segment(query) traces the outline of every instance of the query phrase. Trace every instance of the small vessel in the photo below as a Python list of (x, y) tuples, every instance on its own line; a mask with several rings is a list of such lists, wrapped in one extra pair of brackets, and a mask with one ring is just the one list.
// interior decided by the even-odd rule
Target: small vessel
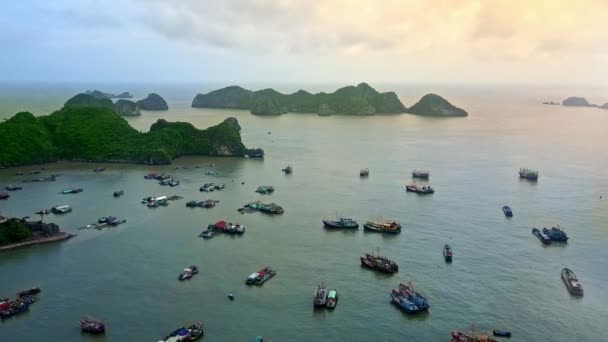
[(4, 305), (4, 308), (0, 312), (0, 318), (5, 319), (10, 317), (24, 312), (29, 310), (29, 306), (31, 305), (31, 301), (26, 300), (27, 297), (23, 299), (18, 299), (14, 301), (10, 301)]
[(119, 197), (123, 195), (124, 193), (124, 191), (122, 190), (118, 190), (120, 191), (115, 191), (113, 195), (115, 197)]
[(235, 299), (234, 295), (231, 293), (230, 294), (229, 292), (228, 297), (231, 301)]
[(360, 177), (368, 177), (369, 175), (369, 169), (367, 168), (360, 170)]
[(443, 255), (446, 263), (447, 262), (452, 262), (453, 253), (451, 248), (450, 245), (446, 244), (443, 249)]
[(497, 337), (501, 337), (510, 338), (511, 336), (511, 332), (502, 330), (493, 330), (493, 335)]
[(72, 211), (72, 209), (71, 207), (67, 205), (62, 205), (64, 206), (55, 206), (51, 208), (51, 212), (54, 214), (62, 214), (67, 213)]
[(408, 297), (404, 295), (399, 291), (392, 289), (389, 294), (393, 303), (401, 309), (407, 313), (412, 314), (424, 311), (426, 310), (420, 308), (412, 301)]
[(401, 227), (400, 223), (394, 220), (387, 220), (383, 222), (378, 221), (378, 222), (367, 221), (364, 225), (364, 230), (368, 231), (386, 233), (392, 234), (396, 234), (401, 232)]
[(287, 174), (291, 174), (293, 171), (293, 169), (291, 165), (289, 165), (285, 166), (282, 170), (283, 172)]
[(5, 200), (11, 197), (10, 196), (7, 192), (6, 192), (0, 192), (0, 200)]
[(417, 169), (412, 172), (412, 176), (413, 178), (428, 179), (430, 175), (430, 172), (427, 170), (419, 170)]
[(191, 266), (183, 270), (183, 272), (179, 275), (178, 280), (182, 281), (191, 279), (194, 275), (198, 274), (198, 268), (195, 266)]
[(324, 225), (326, 228), (343, 229), (358, 229), (359, 225), (358, 224), (355, 220), (349, 218), (345, 218), (340, 216), (338, 217), (337, 217), (336, 221), (328, 220), (323, 219), (322, 221)]
[(336, 307), (338, 300), (338, 295), (337, 290), (330, 290), (327, 297), (327, 305), (326, 303), (327, 308), (332, 309), (333, 309)]
[(525, 168), (520, 168), (519, 172), (520, 178), (522, 178), (530, 180), (537, 180), (539, 176), (539, 172), (534, 170), (532, 170)]
[(567, 242), (569, 238), (565, 232), (559, 226), (555, 227), (550, 228), (552, 229), (543, 228), (542, 231), (551, 241), (560, 242)]
[(549, 238), (544, 234), (537, 228), (533, 228), (532, 230), (532, 234), (536, 236), (543, 244), (548, 245), (552, 242), (550, 238)]
[(508, 206), (506, 206), (506, 205), (502, 207), (503, 212), (506, 217), (512, 217), (513, 215), (512, 209)]
[(228, 223), (224, 230), (225, 233), (234, 234), (244, 234), (245, 230), (245, 226), (237, 223), (237, 224)]
[(561, 277), (569, 292), (573, 295), (578, 296), (582, 296), (584, 293), (582, 286), (573, 271), (568, 268), (564, 268), (561, 273)]
[(92, 171), (97, 172), (101, 172), (105, 171), (105, 168), (96, 168)]
[(225, 184), (217, 184), (219, 185), (214, 185), (214, 189), (217, 190), (223, 190), (225, 188)]
[(23, 189), (22, 187), (18, 186), (11, 185), (7, 185), (5, 188), (5, 190), (10, 191), (15, 191)]
[(324, 283), (320, 283), (317, 287), (314, 293), (313, 299), (314, 299), (313, 303), (315, 307), (325, 307), (327, 303), (328, 295), (327, 287)]
[(269, 194), (274, 192), (274, 190), (275, 190), (273, 186), (263, 185), (261, 185), (254, 191), (261, 194)]
[(191, 325), (187, 327), (181, 327), (177, 329), (158, 342), (188, 342), (196, 340), (204, 335), (204, 330), (202, 322), (198, 322)]
[(420, 194), (432, 194), (435, 192), (433, 188), (430, 186), (420, 186), (412, 184), (408, 185), (406, 185), (406, 191), (410, 192), (414, 192)]
[(452, 331), (451, 334), (451, 342), (498, 342), (497, 340), (490, 337), (486, 335), (478, 335), (474, 330), (470, 333), (466, 333), (459, 331)]
[(204, 231), (199, 234), (199, 237), (201, 237), (205, 239), (210, 239), (214, 237), (216, 233), (215, 232), (215, 231), (209, 229)]
[(275, 271), (270, 267), (268, 266), (248, 276), (246, 280), (246, 284), (251, 285), (261, 285), (276, 275), (276, 271)]
[(82, 318), (80, 321), (80, 326), (82, 331), (85, 332), (95, 334), (101, 334), (105, 332), (105, 324), (103, 321), (88, 317), (86, 318)]
[(58, 194), (74, 194), (82, 192), (84, 190), (81, 188), (74, 188), (70, 189), (63, 190)]
[(35, 213), (35, 214), (42, 215), (47, 215), (51, 213), (51, 210), (47, 209), (42, 209), (44, 210), (41, 210)]
[(207, 171), (206, 170), (205, 175), (217, 175), (217, 172), (213, 171), (209, 170), (211, 171)]
[(199, 190), (202, 192), (212, 192), (216, 190), (216, 185), (215, 187), (214, 183), (207, 183), (202, 186), (201, 186)]
[(31, 296), (37, 294), (41, 292), (41, 289), (38, 287), (32, 287), (32, 288), (18, 292), (17, 295), (19, 297)]
[(368, 268), (381, 272), (386, 273), (394, 273), (398, 272), (399, 268), (397, 264), (393, 261), (384, 256), (380, 256), (378, 248), (378, 255), (370, 254), (366, 254), (360, 257), (361, 265)]
[(169, 181), (168, 185), (172, 187), (178, 186), (181, 183), (177, 180), (173, 180), (173, 179)]

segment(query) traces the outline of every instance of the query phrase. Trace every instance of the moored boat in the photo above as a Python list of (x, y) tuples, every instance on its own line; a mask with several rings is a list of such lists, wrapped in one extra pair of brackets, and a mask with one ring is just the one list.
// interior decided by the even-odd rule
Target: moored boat
[(401, 227), (400, 223), (394, 220), (387, 220), (383, 222), (377, 221), (378, 222), (368, 221), (364, 224), (364, 230), (369, 231), (394, 234), (401, 232)]
[(55, 206), (51, 208), (51, 212), (54, 214), (62, 214), (67, 213), (72, 211), (72, 209), (71, 207), (67, 205), (62, 205), (64, 206)]
[(124, 191), (122, 190), (118, 190), (120, 191), (115, 191), (113, 195), (115, 197), (119, 197), (123, 195), (124, 193)]
[(268, 266), (248, 276), (246, 280), (246, 284), (251, 285), (261, 285), (276, 275), (276, 271), (275, 271), (270, 267)]
[(18, 292), (17, 295), (19, 297), (31, 296), (35, 294), (37, 294), (41, 292), (41, 289), (38, 287), (32, 287), (32, 288)]
[(452, 250), (450, 245), (446, 244), (443, 249), (443, 254), (445, 262), (452, 262), (453, 254)]
[(391, 298), (393, 304), (397, 305), (401, 309), (407, 313), (413, 314), (419, 312), (426, 311), (418, 307), (414, 302), (409, 299), (399, 291), (393, 288), (389, 294)]
[(209, 229), (204, 231), (199, 234), (199, 237), (201, 237), (205, 239), (210, 239), (214, 237), (216, 233), (215, 232), (215, 231)]
[(339, 216), (336, 221), (323, 219), (322, 221), (324, 225), (326, 228), (343, 229), (358, 229), (359, 225), (358, 224), (355, 220), (348, 218), (346, 218)]
[(537, 228), (533, 228), (532, 230), (532, 234), (536, 236), (543, 244), (548, 245), (552, 242), (550, 238), (549, 238), (544, 234)]
[(547, 229), (546, 227), (542, 229), (543, 234), (547, 236), (551, 241), (558, 242), (566, 242), (570, 239), (569, 238), (565, 232), (564, 232), (559, 225), (556, 227), (552, 227), (551, 229)]
[(179, 275), (178, 280), (182, 281), (191, 279), (194, 275), (198, 274), (198, 268), (195, 266), (191, 266), (183, 270), (183, 272)]
[(411, 185), (406, 185), (406, 191), (421, 194), (432, 194), (436, 191), (430, 186), (420, 186), (413, 184), (409, 184)]
[(534, 170), (532, 170), (525, 168), (521, 168), (519, 171), (520, 178), (522, 178), (530, 180), (538, 180), (539, 174), (539, 172)]
[(399, 284), (399, 292), (406, 298), (411, 302), (414, 303), (419, 310), (420, 311), (428, 310), (430, 306), (426, 298), (418, 292), (415, 289), (412, 283), (409, 281), (407, 285), (402, 283)]
[(430, 172), (427, 170), (419, 170), (417, 169), (412, 172), (412, 176), (413, 178), (428, 179), (430, 175)]
[(572, 295), (581, 296), (584, 294), (583, 288), (574, 272), (568, 268), (564, 268), (561, 273), (561, 277), (568, 290)]
[(80, 319), (80, 326), (82, 331), (85, 332), (95, 334), (100, 334), (105, 333), (105, 324), (103, 321), (96, 319), (88, 317)]
[(380, 256), (379, 251), (378, 255), (374, 255), (372, 251), (372, 255), (367, 253), (365, 255), (360, 257), (361, 265), (368, 268), (381, 272), (386, 273), (393, 273), (398, 272), (399, 267), (394, 261), (387, 258), (388, 257)]
[(81, 188), (73, 188), (69, 189), (66, 189), (59, 192), (59, 194), (76, 194), (81, 192), (84, 190)]
[(317, 287), (314, 293), (313, 298), (313, 303), (314, 307), (325, 307), (327, 303), (328, 294), (327, 287), (324, 283), (320, 283)]
[(177, 329), (171, 333), (158, 342), (188, 342), (196, 340), (204, 335), (204, 330), (202, 322), (198, 322), (191, 325), (187, 327), (181, 327)]
[(360, 177), (365, 177), (369, 176), (369, 169), (367, 168), (360, 170)]
[(338, 300), (338, 294), (336, 289), (329, 291), (327, 298), (327, 305), (326, 303), (327, 308), (332, 309), (333, 309), (336, 307)]
[(289, 165), (285, 166), (282, 170), (283, 172), (287, 174), (291, 174), (293, 171), (293, 169), (291, 165)]
[(498, 342), (497, 340), (483, 334), (479, 335), (475, 332), (473, 331), (470, 333), (466, 333), (459, 331), (452, 331), (451, 334), (451, 342)]
[(497, 337), (501, 337), (510, 338), (511, 336), (511, 332), (502, 330), (493, 330), (493, 335)]
[(506, 205), (502, 207), (503, 212), (506, 217), (512, 217), (513, 215), (512, 209), (508, 206), (506, 206)]
[(263, 185), (262, 185), (258, 187), (255, 192), (262, 194), (268, 194), (273, 193), (275, 189), (274, 188), (273, 186)]

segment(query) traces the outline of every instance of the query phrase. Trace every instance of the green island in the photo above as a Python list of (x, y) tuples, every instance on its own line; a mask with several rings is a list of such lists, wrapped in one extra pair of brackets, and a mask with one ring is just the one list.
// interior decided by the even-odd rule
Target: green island
[(57, 225), (53, 223), (46, 223), (42, 221), (27, 221), (23, 219), (13, 218), (8, 218), (0, 216), (0, 251), (4, 251), (27, 246), (45, 243), (60, 241), (68, 239), (75, 236), (61, 231)]
[(201, 108), (249, 109), (253, 115), (278, 115), (290, 112), (295, 113), (316, 113), (320, 115), (330, 115), (334, 114), (355, 115), (390, 114), (409, 113), (422, 115), (467, 116), (467, 112), (454, 106), (440, 96), (433, 94), (426, 95), (417, 103), (409, 109), (404, 106), (394, 92), (380, 93), (366, 83), (362, 83), (356, 86), (349, 86), (341, 88), (332, 93), (322, 93), (313, 94), (303, 90), (298, 91), (292, 94), (283, 94), (273, 89), (267, 89), (255, 91), (248, 90), (238, 86), (231, 86), (210, 92), (206, 94), (197, 94), (192, 102), (192, 107)]
[(192, 124), (183, 122), (168, 122), (161, 119), (152, 125), (149, 132), (142, 133), (131, 127), (127, 121), (118, 115), (112, 101), (106, 98), (97, 98), (88, 94), (79, 94), (66, 102), (63, 108), (45, 116), (37, 117), (27, 112), (20, 112), (0, 124), (0, 166), (5, 167), (34, 164), (64, 160), (120, 162), (155, 164), (169, 164), (176, 158), (186, 155), (229, 156), (240, 156), (263, 157), (264, 152), (260, 149), (248, 149), (242, 144), (238, 121), (234, 118), (228, 118), (221, 123), (203, 130), (195, 128)]

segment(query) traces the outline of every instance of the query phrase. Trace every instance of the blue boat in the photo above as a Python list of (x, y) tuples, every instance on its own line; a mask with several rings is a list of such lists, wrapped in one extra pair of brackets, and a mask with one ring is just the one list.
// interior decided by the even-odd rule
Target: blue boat
[(552, 227), (551, 229), (543, 228), (542, 231), (551, 241), (563, 242), (567, 242), (569, 238), (565, 232), (558, 226), (556, 227)]
[(504, 213), (506, 217), (512, 217), (513, 215), (512, 209), (508, 206), (504, 206), (502, 207), (503, 213)]
[(552, 240), (544, 234), (537, 228), (533, 228), (532, 230), (532, 234), (536, 236), (543, 244), (547, 245), (551, 244)]
[(418, 307), (415, 303), (406, 297), (401, 293), (397, 290), (393, 289), (390, 293), (391, 298), (393, 303), (407, 313), (412, 314), (418, 313), (426, 310), (426, 309)]
[(403, 284), (404, 283), (399, 284), (399, 292), (406, 298), (410, 301), (414, 303), (421, 311), (426, 310), (430, 307), (426, 298), (420, 294), (414, 289), (413, 285), (410, 281), (407, 285)]

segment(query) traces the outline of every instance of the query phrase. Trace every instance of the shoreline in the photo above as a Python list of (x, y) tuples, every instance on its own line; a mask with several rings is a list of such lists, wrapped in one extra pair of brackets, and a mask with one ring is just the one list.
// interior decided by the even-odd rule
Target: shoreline
[(53, 237), (31, 240), (19, 243), (1, 246), (0, 247), (0, 252), (2, 252), (21, 248), (31, 246), (49, 243), (67, 240), (77, 235), (71, 234), (66, 232), (63, 232)]

